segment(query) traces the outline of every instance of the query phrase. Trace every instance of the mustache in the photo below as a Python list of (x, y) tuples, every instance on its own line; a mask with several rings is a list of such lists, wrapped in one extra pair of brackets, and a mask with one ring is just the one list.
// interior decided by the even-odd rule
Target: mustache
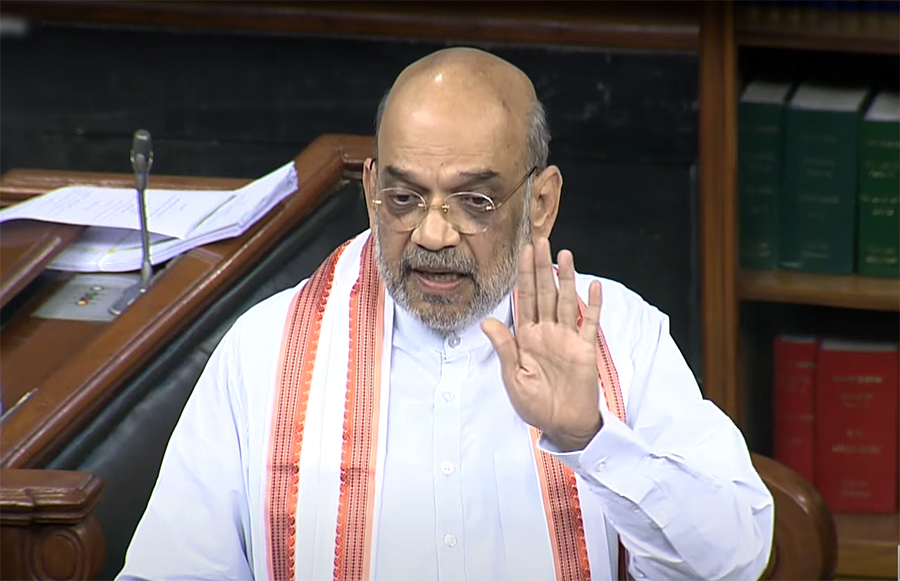
[(405, 276), (409, 275), (414, 270), (425, 270), (455, 273), (474, 277), (476, 270), (474, 259), (465, 255), (458, 248), (447, 248), (437, 251), (430, 251), (414, 245), (401, 258), (400, 263), (401, 273)]

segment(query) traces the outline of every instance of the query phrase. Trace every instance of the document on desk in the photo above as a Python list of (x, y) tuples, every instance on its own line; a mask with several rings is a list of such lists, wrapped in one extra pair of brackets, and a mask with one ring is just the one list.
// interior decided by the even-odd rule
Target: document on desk
[[(28, 219), (49, 222), (112, 228), (140, 229), (136, 190), (132, 188), (109, 188), (86, 186), (71, 186), (54, 190), (11, 207), (0, 211), (0, 223), (16, 219)], [(184, 239), (204, 220), (236, 195), (231, 191), (189, 191), (148, 189), (146, 193), (148, 224), (150, 232)]]
[[(151, 263), (155, 265), (198, 246), (240, 235), (281, 201), (297, 190), (297, 178), (293, 161), (240, 189), (229, 191), (198, 191), (148, 190), (148, 226), (151, 233), (150, 242)], [(85, 272), (117, 272), (141, 269), (142, 256), (136, 191), (132, 189), (78, 187), (74, 193), (67, 187), (1, 211), (0, 222), (12, 219), (36, 219), (86, 225), (90, 226), (81, 237), (60, 253), (48, 267), (52, 269)], [(70, 209), (56, 213), (59, 220), (46, 218), (53, 205)], [(64, 201), (57, 200), (58, 191), (70, 190)], [(20, 208), (43, 198), (49, 199), (24, 210)], [(151, 204), (151, 192), (158, 193)], [(95, 200), (99, 205), (91, 209)], [(7, 216), (11, 210), (19, 210)]]

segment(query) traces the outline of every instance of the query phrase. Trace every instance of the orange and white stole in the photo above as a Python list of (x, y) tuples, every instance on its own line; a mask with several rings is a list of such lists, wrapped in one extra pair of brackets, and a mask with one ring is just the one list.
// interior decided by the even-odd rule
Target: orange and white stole
[[(349, 294), (349, 353), (347, 361), (337, 514), (334, 526), (333, 578), (337, 581), (371, 579), (373, 571), (373, 530), (377, 519), (376, 494), (379, 478), (379, 423), (385, 420), (381, 386), (387, 376), (382, 364), (385, 342), (385, 291), (376, 269), (372, 238), (357, 238), (342, 245), (325, 261), (293, 299), (286, 322), (270, 426), (270, 451), (266, 489), (268, 578), (279, 581), (296, 579), (297, 517), (302, 452), (310, 396), (316, 382), (316, 364), (327, 307), (335, 292), (336, 274), (349, 261), (357, 254), (358, 269), (351, 267), (358, 275)], [(575, 475), (570, 469), (537, 446), (540, 432), (532, 427), (530, 433), (558, 581), (587, 581), (591, 578), (587, 547)], [(618, 379), (603, 333), (598, 329), (598, 376), (608, 408), (624, 422), (625, 410)], [(620, 544), (619, 557), (619, 578), (625, 579), (626, 561)]]

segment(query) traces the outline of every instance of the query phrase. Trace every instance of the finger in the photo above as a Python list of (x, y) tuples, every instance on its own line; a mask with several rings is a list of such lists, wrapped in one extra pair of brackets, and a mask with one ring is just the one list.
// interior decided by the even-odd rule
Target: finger
[(482, 322), (481, 327), (484, 333), (487, 335), (499, 357), (501, 365), (501, 372), (504, 378), (513, 373), (519, 366), (519, 355), (517, 342), (508, 327), (495, 318), (487, 318)]
[(554, 279), (553, 268), (549, 242), (546, 238), (540, 238), (535, 242), (534, 255), (535, 281), (537, 300), (537, 321), (542, 322), (556, 322), (557, 291)]
[(602, 291), (600, 281), (593, 281), (589, 287), (589, 301), (585, 311), (583, 324), (580, 332), (582, 337), (585, 341), (596, 342), (602, 301)]
[(578, 305), (576, 295), (574, 267), (574, 259), (572, 253), (567, 250), (563, 250), (558, 253), (559, 276), (559, 287), (557, 307), (557, 318), (558, 322), (573, 330), (577, 328)]
[(532, 244), (528, 244), (523, 247), (520, 259), (518, 281), (518, 291), (517, 320), (519, 324), (532, 323), (537, 322), (537, 313), (535, 291), (534, 254), (534, 248)]

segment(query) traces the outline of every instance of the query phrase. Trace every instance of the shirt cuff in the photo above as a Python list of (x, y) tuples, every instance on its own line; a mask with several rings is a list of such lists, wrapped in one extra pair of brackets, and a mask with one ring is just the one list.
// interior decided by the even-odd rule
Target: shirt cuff
[(655, 485), (653, 480), (637, 469), (640, 464), (651, 457), (650, 452), (627, 425), (621, 421), (609, 410), (600, 409), (604, 425), (582, 451), (561, 452), (549, 439), (542, 435), (538, 443), (538, 447), (556, 458), (586, 480), (600, 484), (635, 502), (640, 502), (651, 490)]

